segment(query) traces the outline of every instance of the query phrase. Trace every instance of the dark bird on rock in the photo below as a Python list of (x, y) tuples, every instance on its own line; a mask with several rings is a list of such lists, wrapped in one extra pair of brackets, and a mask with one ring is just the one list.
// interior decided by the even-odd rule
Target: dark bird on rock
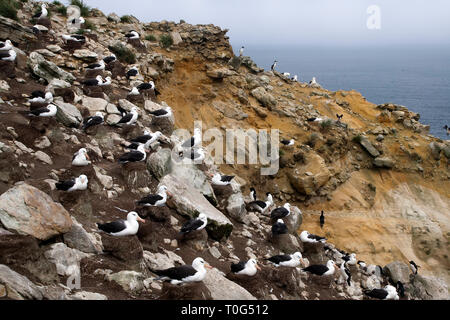
[(106, 224), (97, 223), (97, 227), (104, 232), (114, 236), (123, 236), (136, 235), (138, 231), (139, 227), (138, 221), (145, 223), (146, 221), (140, 217), (136, 212), (129, 212), (126, 220), (118, 220), (113, 222), (105, 223)]
[(276, 223), (272, 226), (272, 233), (274, 236), (279, 235), (286, 234), (288, 233), (288, 229), (286, 225), (282, 219), (278, 219)]
[(447, 125), (445, 125), (444, 128), (446, 130), (447, 136), (450, 135), (450, 127)]
[(117, 60), (116, 56), (113, 54), (110, 56), (106, 56), (108, 57), (103, 58), (103, 61), (107, 64), (111, 63), (112, 62)]
[(154, 273), (159, 276), (154, 280), (170, 281), (171, 284), (176, 285), (184, 283), (193, 282), (197, 282), (201, 281), (205, 278), (206, 274), (206, 268), (213, 269), (210, 265), (205, 262), (203, 258), (196, 258), (191, 265), (185, 265), (171, 268), (163, 270), (150, 270)]
[(271, 67), (271, 70), (274, 71), (277, 65), (278, 61), (276, 60), (275, 60)]
[(258, 267), (257, 262), (255, 259), (251, 259), (246, 262), (242, 261), (238, 262), (240, 263), (232, 264), (231, 267), (231, 272), (235, 274), (240, 275), (254, 276), (257, 272), (257, 270), (261, 270), (259, 266)]
[(290, 205), (291, 204), (287, 203), (282, 207), (281, 207), (274, 209), (271, 213), (271, 219), (273, 220), (277, 220), (286, 217), (290, 215)]
[(312, 265), (302, 269), (304, 271), (320, 276), (326, 276), (334, 274), (336, 266), (335, 262), (331, 260), (329, 260), (326, 265)]
[(201, 213), (197, 218), (193, 219), (192, 219), (183, 225), (179, 233), (184, 235), (195, 231), (199, 231), (205, 228), (207, 224), (207, 217), (205, 214)]
[(343, 118), (344, 115), (342, 114), (343, 115), (336, 114), (336, 116), (338, 120), (339, 123)]
[(369, 297), (381, 300), (399, 300), (399, 297), (395, 287), (388, 285), (385, 288), (381, 289), (365, 290), (363, 291), (365, 295), (369, 296)]
[(325, 223), (324, 211), (322, 209), (321, 213), (320, 220), (319, 218), (320, 226), (322, 229)]
[(347, 262), (342, 262), (341, 266), (340, 267), (341, 274), (345, 281), (347, 282), (348, 286), (351, 286), (351, 274), (349, 269), (347, 268), (346, 263)]
[(415, 262), (411, 260), (409, 263), (410, 265), (411, 271), (412, 269), (413, 274), (417, 275), (418, 273), (418, 268), (419, 270), (420, 266), (418, 266)]
[(146, 157), (146, 152), (145, 147), (144, 145), (140, 145), (137, 149), (130, 152), (124, 154), (120, 157), (118, 162), (121, 164), (124, 164), (132, 162), (140, 162), (145, 161)]
[(135, 67), (134, 67), (129, 70), (128, 70), (126, 74), (126, 78), (129, 79), (129, 78), (137, 76), (139, 73), (138, 69)]
[(102, 113), (100, 112), (96, 112), (95, 116), (87, 117), (89, 118), (84, 119), (82, 129), (85, 131), (91, 127), (99, 125), (103, 123), (104, 121), (104, 117)]

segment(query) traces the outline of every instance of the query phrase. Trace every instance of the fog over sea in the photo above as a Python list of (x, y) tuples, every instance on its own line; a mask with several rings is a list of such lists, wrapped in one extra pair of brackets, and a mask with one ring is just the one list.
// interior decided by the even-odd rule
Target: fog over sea
[[(318, 82), (325, 88), (332, 91), (353, 89), (358, 91), (370, 102), (380, 104), (388, 102), (403, 105), (409, 109), (421, 115), (420, 123), (430, 125), (430, 134), (443, 139), (449, 139), (443, 128), (447, 123), (450, 127), (450, 46), (425, 46), (421, 47), (413, 46), (334, 47), (330, 46), (316, 47), (309, 46), (301, 47), (277, 46), (246, 46), (245, 55), (250, 57), (261, 67), (268, 70), (275, 59), (279, 60), (277, 70), (281, 72), (289, 72), (292, 76), (298, 74), (300, 82), (309, 82), (314, 75)], [(240, 43), (234, 43), (233, 48), (236, 54), (240, 47)]]

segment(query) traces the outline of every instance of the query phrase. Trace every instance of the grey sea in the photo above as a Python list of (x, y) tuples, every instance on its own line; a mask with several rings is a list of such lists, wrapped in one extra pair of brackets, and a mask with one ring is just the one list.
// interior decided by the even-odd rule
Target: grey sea
[[(353, 89), (360, 92), (369, 101), (376, 104), (389, 103), (400, 104), (421, 115), (421, 123), (430, 125), (430, 134), (443, 139), (450, 139), (443, 128), (446, 124), (450, 126), (450, 46), (434, 47), (424, 46), (398, 47), (394, 46), (354, 48), (350, 47), (298, 47), (252, 46), (246, 45), (245, 55), (250, 57), (261, 67), (268, 70), (275, 59), (279, 61), (277, 69), (280, 72), (289, 72), (292, 76), (297, 74), (300, 82), (309, 82), (314, 75), (318, 82), (325, 88), (332, 91)], [(234, 49), (239, 50), (241, 43), (232, 45)]]

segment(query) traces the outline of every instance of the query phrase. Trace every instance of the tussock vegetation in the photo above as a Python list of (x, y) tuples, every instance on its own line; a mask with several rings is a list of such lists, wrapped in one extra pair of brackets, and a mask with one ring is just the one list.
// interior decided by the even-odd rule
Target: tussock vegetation
[(134, 53), (131, 50), (124, 46), (119, 44), (117, 44), (108, 47), (110, 51), (114, 53), (120, 61), (125, 62), (129, 64), (133, 64), (136, 63), (136, 57)]
[(17, 1), (13, 0), (0, 0), (0, 15), (17, 21), (18, 19), (17, 15), (17, 11), (20, 7), (20, 5)]
[(82, 0), (71, 0), (70, 4), (73, 5), (77, 6), (80, 8), (80, 12), (81, 16), (86, 17), (90, 15), (91, 8)]
[(168, 34), (164, 34), (166, 35), (161, 35), (160, 40), (161, 45), (163, 48), (167, 48), (171, 46), (173, 44), (173, 40), (171, 36)]

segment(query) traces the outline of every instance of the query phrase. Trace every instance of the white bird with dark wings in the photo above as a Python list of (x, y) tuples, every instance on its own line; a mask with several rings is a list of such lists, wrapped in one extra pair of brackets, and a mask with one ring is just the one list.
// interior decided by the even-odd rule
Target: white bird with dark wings
[(265, 259), (271, 262), (271, 263), (277, 267), (283, 266), (286, 267), (298, 267), (302, 262), (304, 265), (303, 257), (302, 259), (302, 254), (299, 252), (295, 252), (294, 254), (288, 255), (277, 255), (267, 259)]
[(167, 187), (165, 186), (160, 186), (158, 189), (158, 193), (156, 194), (151, 194), (143, 198), (136, 203), (138, 206), (151, 207), (155, 206), (156, 207), (160, 207), (165, 205), (167, 200), (167, 195), (172, 196), (172, 194), (171, 193), (167, 191)]
[(126, 220), (118, 220), (113, 222), (105, 223), (106, 224), (97, 223), (98, 228), (103, 231), (111, 235), (116, 236), (126, 236), (133, 235), (137, 234), (139, 227), (138, 221), (145, 223), (146, 221), (140, 217), (136, 212), (129, 212)]
[(180, 231), (181, 234), (187, 234), (195, 231), (199, 231), (205, 228), (207, 224), (207, 216), (203, 213), (201, 213), (197, 218), (189, 220), (188, 222), (183, 225)]
[(171, 284), (176, 285), (184, 283), (193, 282), (198, 282), (202, 281), (205, 277), (207, 272), (205, 268), (213, 269), (209, 264), (207, 264), (203, 258), (196, 258), (191, 265), (185, 265), (177, 267), (173, 267), (168, 269), (162, 270), (150, 270), (154, 273), (159, 276), (154, 280), (170, 281)]

